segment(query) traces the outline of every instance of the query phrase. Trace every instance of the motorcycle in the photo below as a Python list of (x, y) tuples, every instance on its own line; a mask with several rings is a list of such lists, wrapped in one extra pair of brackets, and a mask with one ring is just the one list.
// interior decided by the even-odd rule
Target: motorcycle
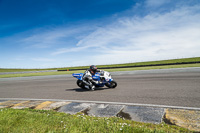
[[(117, 86), (117, 82), (113, 80), (110, 73), (106, 71), (101, 71), (100, 73), (98, 72), (94, 75), (92, 76), (93, 80), (97, 81), (101, 81), (96, 84), (95, 83), (95, 87), (103, 87), (105, 86), (109, 88), (116, 88)], [(85, 83), (84, 82), (82, 79), (83, 75), (83, 73), (73, 73), (72, 76), (78, 79), (76, 83), (77, 83), (77, 85), (83, 89), (89, 89), (89, 86)]]

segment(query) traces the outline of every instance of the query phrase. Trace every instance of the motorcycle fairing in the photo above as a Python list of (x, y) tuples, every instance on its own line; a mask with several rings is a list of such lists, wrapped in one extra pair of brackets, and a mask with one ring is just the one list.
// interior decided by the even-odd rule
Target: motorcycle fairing
[(82, 80), (83, 74), (84, 73), (73, 73), (72, 76), (80, 80)]
[(100, 79), (100, 75), (101, 74), (97, 73), (91, 77), (93, 78), (93, 79), (97, 81), (101, 80)]

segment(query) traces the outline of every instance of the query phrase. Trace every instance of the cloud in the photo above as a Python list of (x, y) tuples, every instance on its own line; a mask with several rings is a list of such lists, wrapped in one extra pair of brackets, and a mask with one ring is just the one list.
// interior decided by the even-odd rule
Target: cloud
[(199, 5), (191, 6), (186, 6), (186, 5), (171, 11), (159, 14), (160, 13), (152, 13), (147, 15), (143, 17), (136, 16), (132, 16), (120, 18), (115, 22), (100, 28), (89, 34), (79, 41), (74, 48), (64, 49), (60, 49), (55, 52), (55, 55), (73, 52), (78, 52), (84, 50), (91, 50), (96, 51), (96, 54), (91, 57), (94, 61), (93, 60), (94, 64), (104, 64), (121, 63), (137, 61), (159, 60), (166, 59), (174, 58), (191, 57), (200, 56), (200, 29), (200, 16), (199, 11), (200, 7)]
[[(102, 20), (100, 25), (97, 21), (88, 22), (83, 24), (78, 24), (73, 26), (69, 25), (64, 25), (46, 29), (46, 27), (32, 31), (19, 41), (26, 49), (31, 50), (30, 54), (27, 53), (29, 59), (33, 60), (38, 65), (45, 63), (45, 66), (53, 66), (57, 67), (64, 66), (78, 66), (96, 64), (110, 64), (134, 62), (179, 58), (188, 57), (200, 57), (200, 18), (200, 5), (198, 4), (192, 5), (180, 4), (162, 12), (150, 10), (152, 12), (141, 14), (136, 12), (138, 10), (145, 9), (149, 6), (157, 8), (165, 6), (165, 1), (156, 1), (148, 0), (143, 3), (136, 4), (137, 8), (133, 7), (133, 9), (118, 15), (116, 14), (112, 19), (104, 21)], [(42, 52), (36, 56), (33, 52)], [(13, 41), (14, 39), (9, 39)]]
[(28, 46), (28, 47), (35, 48), (47, 48), (51, 47), (57, 43), (58, 43), (60, 38), (64, 37), (65, 34), (61, 34), (58, 32), (47, 32), (43, 33), (35, 34), (31, 36), (24, 39), (23, 39), (22, 43), (25, 44), (29, 45)]
[(83, 47), (79, 47), (67, 48), (63, 48), (59, 49), (55, 52), (52, 53), (52, 55), (57, 55), (65, 53), (74, 52), (82, 51), (86, 49), (92, 47), (90, 46), (85, 46)]
[[(69, 27), (66, 25), (58, 27), (51, 27), (47, 29), (46, 27), (42, 28), (36, 29), (33, 31), (28, 31), (28, 34), (31, 34), (29, 35), (25, 35), (25, 37), (18, 41), (23, 44), (29, 48), (35, 48), (42, 49), (55, 47), (62, 46), (62, 45), (67, 46), (71, 45), (71, 40), (75, 40), (78, 39), (79, 36), (85, 32), (86, 32), (86, 30), (90, 31), (90, 27), (89, 27), (82, 25), (81, 25), (77, 27)], [(25, 32), (24, 34), (26, 34)]]
[(172, 0), (146, 0), (146, 2), (145, 3), (147, 7), (158, 7), (170, 2)]
[(32, 58), (33, 61), (46, 62), (52, 62), (56, 60), (49, 58), (48, 58)]

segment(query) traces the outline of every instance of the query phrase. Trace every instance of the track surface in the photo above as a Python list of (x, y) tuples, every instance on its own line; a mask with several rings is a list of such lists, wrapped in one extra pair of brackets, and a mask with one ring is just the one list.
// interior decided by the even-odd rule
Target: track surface
[(152, 70), (129, 72), (125, 72), (113, 73), (112, 77), (116, 80), (118, 84), (117, 88), (113, 89), (103, 88), (98, 88), (94, 91), (83, 90), (77, 87), (76, 83), (76, 79), (69, 75), (59, 76), (51, 76), (28, 78), (0, 78), (0, 98), (21, 98), (44, 99), (53, 99), (76, 100), (98, 101), (113, 102), (133, 103), (146, 104), (166, 105), (171, 106), (200, 107), (200, 68), (182, 69), (160, 70)]

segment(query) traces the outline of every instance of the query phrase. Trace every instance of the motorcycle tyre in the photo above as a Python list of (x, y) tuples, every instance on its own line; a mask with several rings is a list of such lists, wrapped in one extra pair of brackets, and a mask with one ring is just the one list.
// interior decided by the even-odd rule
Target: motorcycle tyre
[(85, 87), (85, 86), (82, 80), (77, 80), (77, 84), (80, 88), (84, 89), (88, 89), (86, 88)]
[(117, 86), (117, 82), (113, 80), (114, 81), (112, 81), (108, 84), (109, 83), (104, 84), (109, 88), (116, 88)]
[(77, 84), (80, 88), (82, 86), (83, 82), (82, 80), (77, 80)]

